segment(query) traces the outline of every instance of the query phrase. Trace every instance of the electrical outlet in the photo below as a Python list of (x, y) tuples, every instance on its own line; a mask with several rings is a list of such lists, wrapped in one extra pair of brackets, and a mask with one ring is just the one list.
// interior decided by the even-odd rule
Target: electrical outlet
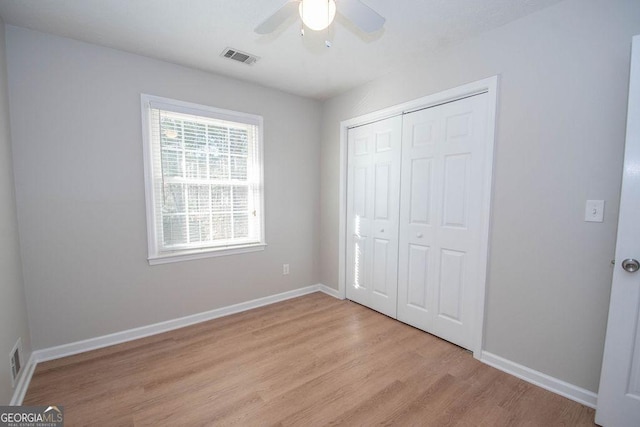
[(283, 264), (283, 273), (281, 274), (286, 275), (288, 275), (290, 270), (289, 269), (289, 264)]

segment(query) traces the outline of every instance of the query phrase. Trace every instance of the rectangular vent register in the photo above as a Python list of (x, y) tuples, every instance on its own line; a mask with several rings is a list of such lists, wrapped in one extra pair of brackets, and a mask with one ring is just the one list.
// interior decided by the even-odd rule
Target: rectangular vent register
[(239, 62), (249, 65), (253, 65), (259, 59), (257, 56), (231, 48), (225, 48), (220, 56)]

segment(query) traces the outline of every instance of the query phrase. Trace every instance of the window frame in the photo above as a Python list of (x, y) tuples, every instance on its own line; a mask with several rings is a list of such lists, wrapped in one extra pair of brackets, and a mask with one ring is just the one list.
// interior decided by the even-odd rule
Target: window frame
[[(217, 108), (143, 93), (141, 99), (145, 192), (147, 231), (148, 255), (147, 259), (150, 265), (192, 260), (212, 257), (232, 255), (263, 250), (267, 245), (265, 239), (264, 188), (263, 124), (263, 117), (258, 115)], [(259, 194), (258, 201), (259, 224), (260, 228), (259, 241), (254, 243), (220, 246), (209, 246), (204, 247), (170, 250), (160, 250), (161, 246), (158, 241), (161, 231), (156, 229), (158, 223), (155, 185), (155, 178), (158, 172), (155, 168), (155, 164), (152, 135), (151, 109), (156, 109), (208, 118), (252, 125), (256, 126), (257, 166), (259, 170), (257, 173)]]

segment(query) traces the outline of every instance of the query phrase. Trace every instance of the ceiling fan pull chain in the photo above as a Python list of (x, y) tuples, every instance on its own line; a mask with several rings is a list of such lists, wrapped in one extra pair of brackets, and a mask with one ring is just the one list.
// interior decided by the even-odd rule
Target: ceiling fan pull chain
[[(305, 33), (304, 28), (304, 22), (305, 21), (301, 20), (301, 26), (300, 33), (301, 37), (304, 37)], [(305, 15), (304, 14), (304, 2), (301, 2), (299, 7), (300, 7), (301, 16)]]
[(331, 15), (330, 6), (330, 0), (327, 0), (327, 22), (329, 22), (329, 24), (326, 29), (327, 31), (327, 37), (325, 41), (325, 45), (328, 49), (329, 48), (333, 45), (332, 44), (330, 40)]

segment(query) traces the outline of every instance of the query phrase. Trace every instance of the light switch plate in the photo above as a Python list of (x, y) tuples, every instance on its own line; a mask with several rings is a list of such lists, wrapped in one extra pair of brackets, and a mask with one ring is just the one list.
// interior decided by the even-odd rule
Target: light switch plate
[(604, 210), (605, 200), (586, 200), (585, 217), (585, 221), (590, 222), (603, 222), (604, 214)]

